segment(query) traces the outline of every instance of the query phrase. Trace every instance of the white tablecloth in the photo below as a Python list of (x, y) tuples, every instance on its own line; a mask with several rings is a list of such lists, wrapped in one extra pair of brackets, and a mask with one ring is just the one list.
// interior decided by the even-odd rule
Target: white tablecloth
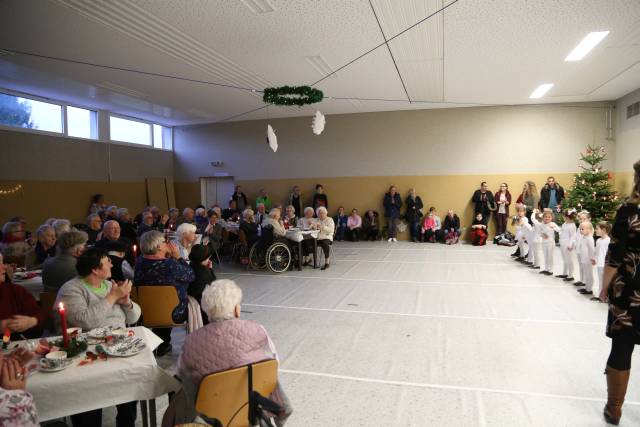
[(14, 284), (19, 285), (23, 287), (32, 295), (38, 302), (40, 298), (40, 293), (44, 291), (44, 288), (42, 280), (42, 276), (38, 275), (30, 279), (24, 280), (14, 280)]
[(286, 238), (293, 241), (298, 242), (302, 241), (306, 238), (312, 238), (316, 239), (319, 233), (319, 230), (309, 230), (291, 229), (287, 229), (286, 232)]
[[(40, 422), (132, 401), (149, 400), (179, 389), (180, 383), (158, 366), (152, 351), (163, 341), (145, 327), (134, 327), (136, 336), (143, 336), (147, 345), (141, 353), (127, 358), (109, 357), (107, 361), (96, 361), (90, 365), (76, 366), (84, 358), (82, 354), (75, 358), (75, 365), (61, 371), (52, 373), (36, 372), (27, 379), (27, 389), (34, 397)], [(94, 346), (88, 348), (93, 351)]]

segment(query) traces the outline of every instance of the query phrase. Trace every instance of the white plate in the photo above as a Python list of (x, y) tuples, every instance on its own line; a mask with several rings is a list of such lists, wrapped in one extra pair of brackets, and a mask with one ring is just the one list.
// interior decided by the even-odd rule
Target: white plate
[[(140, 353), (146, 346), (143, 339), (139, 337), (130, 337), (120, 342), (115, 343), (111, 345), (104, 345), (103, 347), (106, 353), (111, 356), (120, 357), (128, 357), (133, 356)], [(133, 342), (135, 345), (131, 346)]]
[(96, 339), (103, 339), (108, 335), (110, 334), (111, 330), (110, 328), (96, 328), (87, 332), (86, 335), (91, 338)]

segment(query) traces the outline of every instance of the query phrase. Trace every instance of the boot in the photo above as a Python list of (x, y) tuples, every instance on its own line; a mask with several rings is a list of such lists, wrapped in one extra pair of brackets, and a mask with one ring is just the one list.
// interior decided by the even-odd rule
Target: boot
[(607, 378), (607, 388), (608, 396), (607, 403), (604, 408), (603, 414), (606, 421), (611, 424), (618, 425), (622, 414), (621, 410), (626, 393), (630, 374), (630, 370), (620, 371), (607, 366), (605, 371)]

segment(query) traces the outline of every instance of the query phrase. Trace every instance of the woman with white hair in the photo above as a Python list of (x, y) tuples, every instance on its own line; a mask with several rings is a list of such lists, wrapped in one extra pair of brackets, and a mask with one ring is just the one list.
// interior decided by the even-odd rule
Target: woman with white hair
[(295, 208), (293, 205), (288, 205), (285, 210), (285, 215), (283, 219), (283, 225), (287, 228), (296, 227), (297, 225), (297, 220)]
[(312, 227), (320, 231), (317, 238), (317, 243), (323, 250), (325, 258), (325, 263), (321, 270), (326, 270), (329, 266), (329, 261), (330, 247), (332, 243), (335, 228), (335, 224), (332, 218), (328, 216), (326, 208), (322, 206), (316, 209), (316, 213), (318, 217), (316, 222)]
[(316, 222), (316, 218), (314, 218), (314, 209), (311, 207), (306, 207), (304, 210), (304, 216), (298, 220), (298, 227), (304, 230), (306, 230), (311, 229), (313, 224)]
[(270, 210), (270, 211), (267, 219), (263, 222), (262, 227), (272, 227), (273, 231), (274, 238), (285, 237), (286, 233), (286, 230), (280, 221), (280, 217), (281, 213), (279, 208), (274, 208)]
[(195, 224), (197, 228), (197, 233), (199, 234), (203, 234), (204, 230), (207, 226), (209, 223), (209, 219), (207, 215), (207, 213), (204, 207), (200, 207), (195, 210)]
[(249, 208), (244, 210), (242, 216), (242, 220), (239, 227), (241, 231), (245, 234), (246, 239), (248, 248), (250, 248), (258, 239), (258, 226), (255, 221), (254, 213), (252, 209)]
[[(175, 323), (181, 323), (187, 320), (187, 291), (189, 283), (193, 282), (195, 275), (186, 260), (182, 258), (177, 246), (171, 243), (166, 243), (163, 232), (152, 230), (143, 234), (140, 239), (140, 244), (142, 255), (136, 262), (134, 276), (134, 286), (163, 285), (173, 285), (176, 289), (180, 303), (172, 312), (172, 317)], [(159, 357), (171, 350), (171, 329), (165, 328), (152, 331), (165, 341), (158, 348), (157, 353)], [(190, 224), (184, 224), (179, 227), (187, 226)]]
[[(195, 415), (194, 408), (198, 385), (203, 378), (210, 373), (222, 371), (270, 359), (277, 359), (277, 354), (274, 346), (264, 327), (254, 321), (241, 319), (241, 311), (242, 291), (232, 280), (216, 280), (206, 288), (202, 295), (202, 308), (211, 323), (186, 336), (178, 364), (178, 376), (182, 379), (184, 394), (181, 399), (175, 399), (176, 416), (173, 424), (193, 422)], [(268, 397), (284, 408), (284, 414), (277, 417), (275, 421), (279, 426), (283, 425), (292, 411), (279, 381), (276, 388)]]
[(30, 270), (40, 269), (45, 260), (49, 257), (54, 257), (56, 253), (56, 236), (53, 227), (43, 224), (36, 230), (37, 241), (36, 245), (27, 253), (25, 261), (25, 267)]
[(196, 240), (196, 234), (197, 228), (194, 224), (184, 223), (177, 227), (176, 234), (177, 239), (176, 244), (180, 254), (180, 258), (187, 260), (189, 259), (189, 254), (192, 247)]

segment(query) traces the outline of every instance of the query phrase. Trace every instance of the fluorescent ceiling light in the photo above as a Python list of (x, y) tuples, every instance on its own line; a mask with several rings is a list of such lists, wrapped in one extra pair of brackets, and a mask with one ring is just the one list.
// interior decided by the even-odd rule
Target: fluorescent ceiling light
[(541, 98), (555, 85), (552, 83), (546, 83), (538, 86), (531, 94), (529, 98)]
[(603, 31), (599, 32), (592, 32), (587, 35), (569, 54), (565, 59), (565, 61), (580, 61), (596, 46), (609, 34), (609, 31)]

